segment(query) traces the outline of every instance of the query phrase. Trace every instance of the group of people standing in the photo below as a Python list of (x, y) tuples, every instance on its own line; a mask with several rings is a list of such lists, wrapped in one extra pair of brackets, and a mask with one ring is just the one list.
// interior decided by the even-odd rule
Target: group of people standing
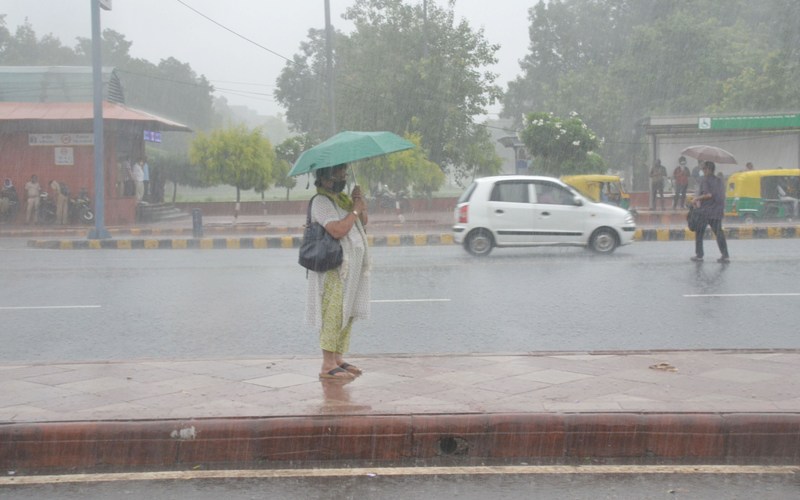
[[(673, 210), (684, 207), (686, 202), (686, 197), (692, 178), (699, 186), (698, 175), (693, 174), (688, 168), (686, 158), (681, 155), (678, 166), (673, 170), (672, 175), (674, 194), (672, 206)], [(650, 170), (650, 182), (651, 190), (650, 209), (655, 211), (658, 199), (660, 199), (661, 210), (665, 210), (664, 191), (665, 185), (668, 178), (668, 173), (666, 167), (662, 164), (659, 158)], [(697, 169), (699, 173), (700, 164), (698, 163)]]
[[(25, 224), (38, 224), (42, 193), (45, 191), (34, 173), (26, 183), (23, 190), (25, 197)], [(52, 196), (55, 206), (55, 223), (64, 225), (68, 223), (69, 215), (69, 191), (67, 185), (61, 181), (51, 180), (48, 185), (52, 191)], [(15, 214), (20, 201), (16, 192), (16, 188), (10, 178), (5, 178), (0, 196), (0, 214), (6, 216)]]
[(145, 157), (140, 157), (132, 163), (127, 159), (120, 163), (120, 169), (122, 176), (122, 196), (135, 196), (138, 203), (148, 199), (150, 194), (150, 168)]

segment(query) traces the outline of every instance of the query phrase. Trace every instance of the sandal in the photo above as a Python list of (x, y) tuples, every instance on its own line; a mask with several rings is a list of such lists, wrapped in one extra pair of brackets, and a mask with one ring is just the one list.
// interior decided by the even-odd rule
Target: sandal
[(344, 369), (340, 367), (337, 367), (325, 373), (320, 373), (319, 376), (320, 379), (331, 379), (348, 380), (354, 378), (353, 374)]
[(339, 365), (339, 369), (340, 368), (355, 376), (359, 376), (363, 374), (363, 370), (356, 366), (345, 362)]

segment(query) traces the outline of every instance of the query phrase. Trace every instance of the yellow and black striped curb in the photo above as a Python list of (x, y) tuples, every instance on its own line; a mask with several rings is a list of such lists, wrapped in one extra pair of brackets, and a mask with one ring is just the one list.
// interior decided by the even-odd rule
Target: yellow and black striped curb
[[(27, 247), (50, 249), (259, 249), (282, 248), (299, 248), (303, 236), (266, 236), (261, 237), (200, 238), (196, 239), (126, 239), (116, 240), (112, 239), (102, 240), (28, 240)], [(373, 235), (368, 235), (368, 245), (373, 246), (413, 246), (436, 245), (452, 245), (454, 241), (451, 233), (436, 234)]]
[[(92, 240), (84, 239), (28, 240), (27, 247), (46, 249), (252, 249), (299, 248), (302, 239), (300, 235), (283, 236), (209, 238), (153, 238)], [(369, 246), (382, 247), (440, 245), (451, 245), (455, 242), (451, 233), (424, 233), (420, 234), (368, 235)], [(800, 226), (746, 227), (725, 227), (725, 232), (728, 239), (771, 239), (800, 237)], [(686, 229), (676, 229), (660, 228), (658, 229), (637, 229), (634, 239), (641, 242), (656, 241), (694, 241), (695, 233)], [(713, 234), (707, 229), (705, 239), (713, 238)]]

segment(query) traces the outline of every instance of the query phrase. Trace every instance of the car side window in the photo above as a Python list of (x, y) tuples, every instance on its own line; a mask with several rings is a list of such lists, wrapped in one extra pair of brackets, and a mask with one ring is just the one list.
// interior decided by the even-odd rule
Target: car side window
[(523, 182), (497, 182), (493, 188), (490, 201), (508, 202), (515, 203), (529, 203), (529, 183)]
[(537, 201), (537, 203), (543, 204), (574, 205), (573, 195), (568, 191), (557, 185), (546, 183), (536, 183), (535, 186)]

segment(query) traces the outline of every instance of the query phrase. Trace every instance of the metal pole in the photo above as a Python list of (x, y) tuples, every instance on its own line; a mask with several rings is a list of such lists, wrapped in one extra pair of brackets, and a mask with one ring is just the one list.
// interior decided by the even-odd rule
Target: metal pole
[(89, 232), (87, 239), (107, 239), (111, 237), (109, 232), (104, 228), (104, 139), (102, 103), (103, 99), (101, 51), (100, 14), (99, 0), (91, 0), (92, 34), (93, 93), (94, 143), (94, 172), (95, 194), (95, 228)]
[(333, 56), (333, 29), (330, 20), (330, 5), (329, 0), (325, 0), (325, 15), (326, 37), (327, 67), (328, 98), (330, 113), (331, 125), (330, 135), (333, 136), (336, 132), (337, 128), (336, 119), (335, 96), (334, 81)]

